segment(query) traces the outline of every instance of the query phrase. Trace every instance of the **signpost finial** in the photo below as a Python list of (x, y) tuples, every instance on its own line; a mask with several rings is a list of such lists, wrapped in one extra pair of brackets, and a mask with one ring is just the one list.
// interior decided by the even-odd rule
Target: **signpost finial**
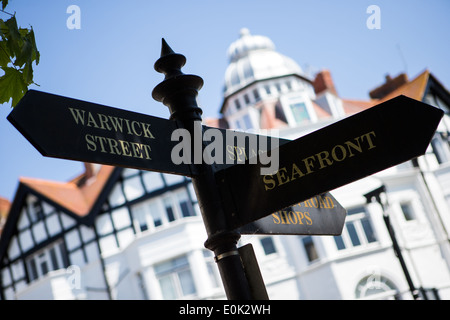
[(186, 75), (180, 70), (186, 64), (186, 59), (184, 55), (174, 52), (163, 37), (162, 41), (161, 56), (155, 63), (154, 68), (156, 71), (165, 75), (164, 80), (153, 89), (152, 96), (155, 100), (161, 102), (168, 107), (171, 113), (170, 120), (177, 120), (190, 119), (193, 120), (201, 120), (202, 109), (198, 107), (196, 99), (198, 92), (203, 87), (203, 79), (196, 75)]

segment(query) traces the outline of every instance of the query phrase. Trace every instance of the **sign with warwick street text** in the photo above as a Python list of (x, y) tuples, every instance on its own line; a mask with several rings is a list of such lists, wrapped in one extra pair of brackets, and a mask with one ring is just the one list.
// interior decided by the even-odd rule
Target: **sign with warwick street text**
[(171, 150), (177, 142), (171, 140), (171, 133), (179, 127), (177, 122), (124, 110), (38, 91), (34, 90), (29, 90), (9, 115), (8, 119), (43, 156), (97, 163), (192, 176), (191, 167), (187, 164), (175, 165), (171, 159)]
[(424, 154), (436, 130), (443, 115), (442, 110), (404, 96), (399, 96), (285, 144), (278, 147), (279, 161), (279, 169), (271, 174), (261, 174), (260, 164), (245, 164), (232, 166), (216, 173), (215, 177), (221, 193), (227, 218), (231, 228), (238, 228), (287, 207), (352, 182)]

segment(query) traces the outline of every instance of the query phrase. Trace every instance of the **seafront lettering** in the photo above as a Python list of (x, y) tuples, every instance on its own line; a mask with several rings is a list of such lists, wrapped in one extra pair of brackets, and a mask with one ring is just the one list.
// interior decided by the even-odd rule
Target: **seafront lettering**
[(371, 131), (355, 138), (336, 145), (331, 148), (291, 163), (288, 166), (280, 167), (276, 173), (262, 176), (265, 191), (267, 191), (275, 189), (282, 185), (286, 184), (328, 167), (332, 166), (336, 163), (344, 161), (376, 147), (375, 143), (376, 135), (375, 131)]
[[(282, 210), (280, 210), (272, 214), (272, 220), (274, 224), (289, 224), (312, 225), (313, 221), (310, 213), (307, 208), (333, 209), (335, 205), (331, 197), (319, 195), (309, 199), (301, 202), (289, 208)], [(300, 211), (301, 208), (305, 208), (305, 210)]]
[(151, 160), (151, 149), (150, 145), (141, 142), (143, 138), (152, 139), (156, 139), (151, 130), (151, 125), (147, 123), (99, 113), (94, 113), (80, 109), (68, 107), (75, 123), (82, 126), (100, 129), (110, 132), (114, 132), (124, 137), (128, 135), (133, 136), (133, 141), (122, 139), (113, 138), (105, 136), (86, 133), (84, 137), (84, 141), (88, 150), (94, 152), (98, 151), (104, 153), (115, 155)]

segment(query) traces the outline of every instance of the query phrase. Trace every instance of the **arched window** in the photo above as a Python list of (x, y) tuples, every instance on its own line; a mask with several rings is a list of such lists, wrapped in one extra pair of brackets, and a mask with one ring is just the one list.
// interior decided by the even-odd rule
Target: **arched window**
[(359, 281), (356, 287), (355, 292), (355, 296), (358, 300), (360, 298), (389, 299), (399, 299), (398, 293), (399, 291), (392, 281), (385, 277), (377, 273), (375, 273), (370, 275), (366, 276)]

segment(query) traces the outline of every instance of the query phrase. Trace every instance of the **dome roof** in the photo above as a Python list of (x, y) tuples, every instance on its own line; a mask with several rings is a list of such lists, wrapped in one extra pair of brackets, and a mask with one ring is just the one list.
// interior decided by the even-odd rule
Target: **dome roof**
[(297, 74), (303, 76), (303, 71), (295, 61), (275, 51), (275, 46), (271, 40), (267, 37), (258, 35), (251, 35), (248, 29), (243, 28), (240, 33), (240, 38), (231, 44), (227, 51), (230, 63), (225, 73), (225, 97), (231, 94), (252, 82), (259, 80), (293, 74)]

